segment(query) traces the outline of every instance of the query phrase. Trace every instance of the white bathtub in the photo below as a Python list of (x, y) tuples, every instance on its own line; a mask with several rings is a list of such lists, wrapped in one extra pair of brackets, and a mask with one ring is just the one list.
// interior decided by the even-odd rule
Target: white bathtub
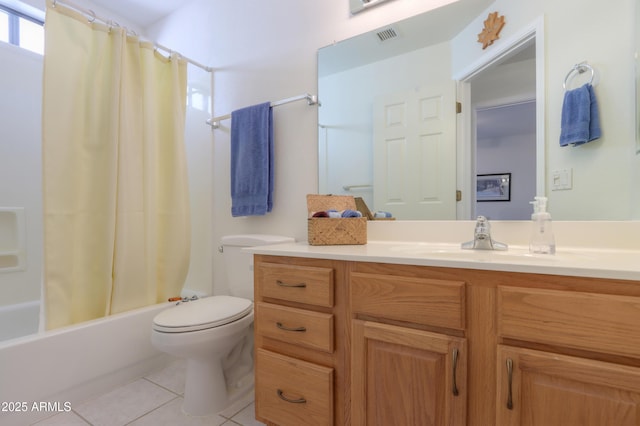
[(38, 332), (38, 328), (40, 312), (40, 300), (34, 300), (17, 304), (4, 306), (0, 306), (0, 345), (7, 340), (28, 335), (33, 334)]
[[(172, 358), (154, 349), (150, 340), (152, 319), (159, 312), (174, 303), (164, 303), (60, 329), (35, 334), (0, 343), (0, 425), (26, 425), (71, 407), (83, 401), (140, 377), (167, 364)], [(41, 412), (37, 407), (45, 407)], [(15, 412), (23, 408), (27, 411)]]

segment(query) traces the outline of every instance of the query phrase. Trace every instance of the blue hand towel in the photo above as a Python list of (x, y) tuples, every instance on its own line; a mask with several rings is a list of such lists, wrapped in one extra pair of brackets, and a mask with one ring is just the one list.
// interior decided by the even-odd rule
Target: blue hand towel
[(231, 115), (231, 183), (232, 217), (256, 215), (263, 215), (272, 210), (272, 196), (274, 179), (273, 172), (274, 165), (273, 148), (272, 110), (270, 103), (268, 102), (233, 111)]
[(582, 85), (582, 87), (565, 92), (562, 110), (560, 144), (562, 146), (572, 145), (577, 146), (596, 139), (601, 136), (598, 106), (593, 87), (589, 84)]
[(590, 83), (588, 86), (590, 97), (591, 104), (590, 107), (590, 117), (589, 138), (588, 142), (597, 139), (601, 137), (601, 132), (599, 114), (599, 109), (597, 99), (592, 85)]

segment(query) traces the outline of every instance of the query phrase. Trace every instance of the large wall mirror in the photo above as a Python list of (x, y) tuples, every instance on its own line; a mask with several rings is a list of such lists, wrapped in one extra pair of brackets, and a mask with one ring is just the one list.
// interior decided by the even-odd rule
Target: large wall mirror
[[(601, 0), (569, 0), (561, 2), (526, 0), (460, 0), (438, 9), (320, 49), (318, 53), (318, 92), (322, 103), (318, 116), (319, 192), (361, 196), (372, 210), (390, 211), (398, 220), (431, 220), (472, 219), (479, 213), (498, 220), (527, 220), (531, 214), (529, 202), (536, 195), (546, 195), (555, 220), (638, 220), (640, 161), (636, 153), (634, 64), (636, 0), (623, 0), (595, 15), (592, 10), (602, 10)], [(575, 65), (585, 61), (595, 70), (593, 80), (599, 109), (602, 138), (578, 147), (560, 147), (559, 140), (565, 78)], [(500, 39), (484, 50), (477, 40), (487, 14), (496, 11), (506, 19)], [(590, 74), (575, 73), (568, 81), (568, 91), (589, 81)], [(462, 101), (462, 113), (456, 113), (457, 101)]]

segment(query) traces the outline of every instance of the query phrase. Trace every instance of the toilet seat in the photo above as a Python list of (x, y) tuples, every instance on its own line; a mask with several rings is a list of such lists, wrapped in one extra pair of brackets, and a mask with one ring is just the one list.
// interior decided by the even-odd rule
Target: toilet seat
[(253, 304), (251, 300), (230, 296), (214, 296), (181, 303), (174, 307), (166, 309), (157, 315), (153, 321), (153, 329), (160, 332), (171, 333), (179, 333), (203, 330), (217, 327), (234, 322), (248, 315), (253, 310)]

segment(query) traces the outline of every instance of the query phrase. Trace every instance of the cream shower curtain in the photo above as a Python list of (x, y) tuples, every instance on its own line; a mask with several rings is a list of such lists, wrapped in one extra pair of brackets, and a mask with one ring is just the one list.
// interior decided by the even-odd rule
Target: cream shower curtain
[(48, 0), (45, 30), (46, 51), (44, 60), (43, 139), (45, 298), (48, 330), (160, 302), (179, 295), (188, 270), (190, 243), (189, 205), (184, 138), (186, 99), (186, 62), (175, 55), (169, 60), (153, 50), (153, 46), (127, 34), (125, 29), (91, 22), (81, 14)]

